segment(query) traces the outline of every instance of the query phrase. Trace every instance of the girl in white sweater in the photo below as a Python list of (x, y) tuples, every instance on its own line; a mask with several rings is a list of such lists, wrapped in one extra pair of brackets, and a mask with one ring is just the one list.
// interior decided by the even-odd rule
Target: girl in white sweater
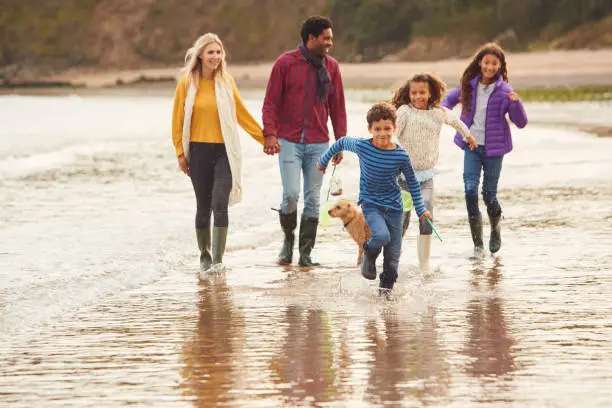
[[(464, 138), (472, 151), (477, 145), (476, 141), (471, 135), (466, 125), (451, 111), (440, 106), (441, 97), (446, 87), (443, 81), (431, 74), (417, 74), (396, 91), (392, 101), (397, 109), (397, 138), (399, 143), (409, 154), (415, 173), (416, 177), (419, 182), (426, 209), (433, 214), (434, 198), (433, 178), (436, 173), (435, 169), (439, 156), (439, 148), (440, 132), (443, 124), (447, 124), (455, 128)], [(417, 252), (420, 268), (424, 273), (430, 270), (429, 261), (432, 229), (426, 220), (420, 220), (419, 225), (420, 234), (417, 239)], [(402, 229), (405, 234), (410, 218), (410, 212), (405, 212)]]

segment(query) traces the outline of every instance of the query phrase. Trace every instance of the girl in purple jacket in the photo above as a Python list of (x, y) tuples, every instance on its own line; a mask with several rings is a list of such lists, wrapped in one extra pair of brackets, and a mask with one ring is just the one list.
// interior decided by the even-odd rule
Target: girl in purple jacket
[(461, 102), (462, 107), (461, 119), (467, 126), (479, 145), (476, 149), (470, 150), (458, 132), (453, 142), (464, 150), (464, 188), (470, 228), (476, 257), (484, 252), (482, 233), (482, 219), (478, 204), (478, 192), (481, 170), (483, 174), (482, 196), (487, 208), (491, 229), (489, 249), (492, 254), (501, 248), (501, 234), (500, 223), (502, 210), (497, 198), (497, 186), (501, 171), (503, 156), (512, 150), (512, 139), (509, 125), (506, 119), (506, 113), (517, 127), (522, 128), (527, 125), (527, 117), (522, 102), (508, 83), (506, 60), (503, 50), (495, 43), (488, 43), (480, 48), (462, 75), (460, 87), (453, 89), (440, 105), (451, 109)]

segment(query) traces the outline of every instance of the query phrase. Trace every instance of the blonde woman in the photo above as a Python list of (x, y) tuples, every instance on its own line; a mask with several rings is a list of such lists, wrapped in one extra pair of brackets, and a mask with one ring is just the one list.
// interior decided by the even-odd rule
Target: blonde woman
[[(175, 93), (172, 123), (172, 138), (181, 171), (191, 178), (196, 197), (197, 207), (195, 222), (197, 240), (200, 253), (200, 268), (205, 271), (215, 264), (221, 264), (225, 249), (228, 227), (228, 206), (240, 202), (242, 193), (241, 176), (241, 149), (238, 131), (238, 124), (257, 141), (263, 145), (263, 130), (247, 110), (240, 96), (233, 79), (226, 71), (225, 52), (222, 42), (216, 34), (207, 33), (196, 40), (185, 56), (185, 66), (180, 72)], [(211, 233), (211, 213), (215, 215)]]

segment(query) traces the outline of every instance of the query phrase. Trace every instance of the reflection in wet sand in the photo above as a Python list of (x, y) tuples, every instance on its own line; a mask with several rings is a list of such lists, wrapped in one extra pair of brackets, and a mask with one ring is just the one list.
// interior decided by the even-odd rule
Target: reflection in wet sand
[(428, 307), (415, 322), (408, 318), (402, 318), (398, 310), (382, 313), (378, 319), (369, 321), (366, 326), (366, 335), (371, 345), (372, 358), (366, 398), (366, 401), (387, 406), (402, 406), (405, 401), (425, 403), (430, 400), (440, 400), (447, 394), (450, 383), (449, 365), (437, 334), (435, 311), (434, 307)]
[(208, 407), (220, 405), (224, 405), (232, 399), (231, 394), (235, 379), (234, 356), (239, 354), (243, 341), (243, 317), (238, 309), (234, 307), (224, 274), (219, 274), (200, 281), (200, 288), (198, 292), (198, 317), (196, 330), (191, 339), (187, 340), (183, 346), (182, 353), (185, 365), (181, 372), (183, 380), (181, 386), (185, 388), (184, 395), (194, 399), (195, 407)]
[(305, 401), (311, 401), (315, 403), (332, 401), (338, 397), (336, 365), (334, 361), (334, 346), (327, 314), (321, 310), (311, 310), (295, 305), (286, 307), (285, 315), (282, 324), (287, 328), (287, 333), (282, 342), (282, 347), (279, 355), (275, 356), (270, 363), (272, 371), (276, 374), (275, 383), (280, 384), (290, 384), (290, 387), (283, 387), (281, 391), (284, 403), (289, 404), (303, 403)]
[[(498, 400), (499, 392), (506, 392), (511, 386), (512, 376), (508, 374), (516, 370), (514, 349), (517, 344), (509, 332), (507, 319), (504, 313), (503, 300), (493, 293), (482, 295), (477, 295), (468, 300), (467, 307), (468, 336), (463, 353), (470, 359), (464, 371), (470, 376), (479, 379), (483, 390), (483, 396), (478, 396), (479, 402), (490, 402)], [(473, 289), (490, 291), (494, 291), (501, 280), (503, 266), (499, 257), (495, 257), (493, 266), (489, 269), (476, 261), (472, 274), (471, 285)]]

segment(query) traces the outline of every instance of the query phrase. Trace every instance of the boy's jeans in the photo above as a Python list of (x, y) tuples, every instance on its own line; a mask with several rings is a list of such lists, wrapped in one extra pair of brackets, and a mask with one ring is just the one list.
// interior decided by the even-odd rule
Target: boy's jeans
[(485, 156), (485, 147), (480, 145), (471, 152), (467, 146), (464, 150), (464, 171), (463, 176), (464, 182), (465, 196), (468, 215), (472, 217), (479, 215), (480, 211), (478, 207), (478, 190), (480, 182), (481, 168), (483, 171), (483, 176), (482, 195), (489, 215), (496, 216), (501, 213), (501, 208), (497, 198), (497, 188), (502, 166), (503, 156), (497, 157), (489, 157)]
[(401, 252), (402, 236), (402, 226), (403, 212), (389, 209), (368, 203), (363, 203), (362, 209), (365, 219), (372, 233), (370, 239), (364, 244), (364, 248), (368, 253), (373, 254), (377, 257), (383, 248), (383, 270), (379, 277), (382, 284), (393, 285), (397, 279), (398, 275), (398, 265)]
[(299, 198), (301, 173), (304, 173), (304, 206), (303, 215), (315, 219), (319, 218), (320, 195), (323, 178), (323, 173), (316, 169), (317, 162), (321, 155), (326, 151), (329, 146), (328, 142), (308, 144), (293, 143), (279, 137), (280, 147), (279, 162), (283, 191), (283, 197), (281, 205), (281, 211), (284, 215), (296, 212)]

